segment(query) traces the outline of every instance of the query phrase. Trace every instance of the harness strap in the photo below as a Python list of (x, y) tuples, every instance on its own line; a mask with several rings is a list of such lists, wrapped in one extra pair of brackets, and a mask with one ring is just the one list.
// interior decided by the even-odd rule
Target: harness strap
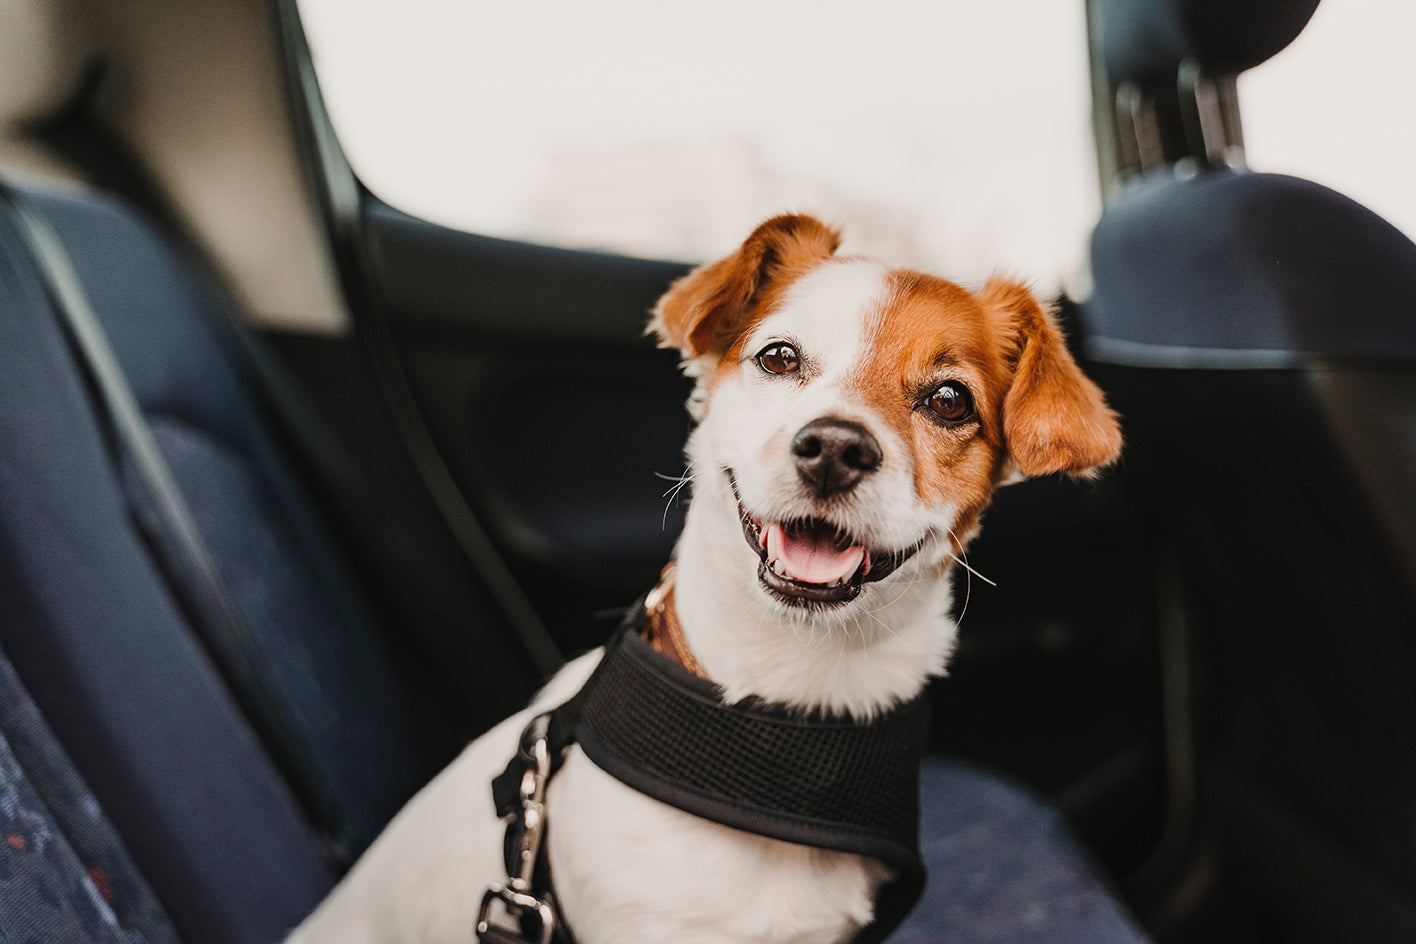
[[(857, 934), (852, 944), (878, 944), (900, 923), (923, 891), (924, 869), (918, 848), (918, 771), (927, 740), (928, 704), (924, 694), (865, 723), (839, 717), (804, 716), (760, 701), (726, 704), (715, 686), (653, 648), (638, 633), (646, 613), (638, 605), (609, 644), (599, 665), (579, 694), (534, 722), (508, 769), (492, 783), (498, 814), (510, 817), (507, 840), (509, 874), (517, 877), (527, 838), (517, 810), (525, 808), (527, 773), (534, 765), (533, 748), (539, 739), (551, 756), (547, 777), (554, 775), (568, 746), (576, 742), (594, 764), (639, 792), (713, 822), (783, 841), (874, 857), (895, 869), (895, 878), (880, 889), (874, 920)], [(534, 899), (553, 901), (547, 869), (532, 876)], [(529, 941), (541, 936), (541, 924), (532, 916), (530, 922)], [(556, 915), (557, 936), (569, 941), (568, 930)]]

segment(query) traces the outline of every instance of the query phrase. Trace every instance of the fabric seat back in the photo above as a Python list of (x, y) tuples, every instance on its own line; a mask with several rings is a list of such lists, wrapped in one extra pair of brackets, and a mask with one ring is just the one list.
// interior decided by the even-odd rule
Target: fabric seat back
[[(1163, 579), (1180, 590), (1164, 620), (1190, 643), (1198, 815), (1227, 854), (1225, 879), (1291, 941), (1404, 940), (1416, 935), (1416, 643), (1416, 245), (1398, 230), (1348, 198), (1311, 182), (1226, 167), (1196, 170), (1163, 167), (1117, 191), (1092, 236), (1093, 295), (1083, 310), (1090, 356), (1104, 365), (1098, 375), (1128, 423), (1127, 473), (1154, 518)], [(1279, 16), (1249, 51), (1231, 52), (1236, 68), (1248, 67), (1287, 43), (1312, 11), (1297, 18)], [(1164, 71), (1140, 48), (1131, 57), (1112, 49), (1113, 81), (1162, 82)], [(1187, 19), (1205, 2), (1114, 3), (1106, 7), (1144, 7), (1137, 20)], [(1171, 72), (1203, 40), (1174, 34), (1167, 43)], [(1136, 32), (1128, 26), (1112, 32), (1116, 43)]]

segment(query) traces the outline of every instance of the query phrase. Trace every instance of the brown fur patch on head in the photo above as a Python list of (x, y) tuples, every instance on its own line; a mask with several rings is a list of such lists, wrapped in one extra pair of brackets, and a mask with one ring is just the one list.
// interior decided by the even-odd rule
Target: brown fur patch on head
[(1019, 283), (996, 277), (987, 282), (977, 297), (1005, 327), (1010, 344), (1007, 354), (1014, 367), (1013, 378), (1003, 405), (1004, 432), (1011, 460), (1024, 475), (1035, 476), (1058, 472), (1086, 478), (1118, 460), (1123, 442), (1116, 414), (1107, 407), (1103, 394), (1075, 363), (1051, 314), (1041, 306), (1029, 290)]
[(648, 330), (657, 336), (661, 347), (678, 348), (688, 361), (707, 356), (719, 359), (771, 306), (784, 287), (819, 262), (833, 255), (839, 246), (839, 232), (809, 215), (783, 215), (767, 220), (756, 229), (733, 255), (697, 268), (673, 284), (654, 309)]
[[(1001, 412), (1009, 374), (993, 317), (968, 290), (944, 279), (908, 270), (892, 270), (889, 275), (891, 291), (871, 325), (867, 356), (856, 372), (852, 386), (870, 408), (892, 426), (912, 456), (915, 493), (925, 506), (952, 505), (957, 511), (955, 538), (960, 547), (970, 538), (999, 478), (1004, 455)], [(934, 421), (922, 401), (946, 380), (963, 382), (971, 392), (978, 415), (977, 422), (952, 426)]]
[[(957, 510), (953, 539), (959, 552), (974, 534), (996, 487), (1016, 469), (1029, 476), (1060, 472), (1084, 477), (1115, 461), (1121, 446), (1119, 426), (1098, 388), (1077, 368), (1052, 317), (1023, 285), (994, 278), (977, 294), (940, 278), (906, 270), (892, 270), (889, 277), (891, 291), (879, 310), (870, 314), (868, 353), (853, 377), (852, 388), (867, 406), (893, 427), (912, 457), (915, 493), (924, 505), (949, 504)], [(937, 422), (925, 403), (930, 393), (945, 381), (963, 382), (973, 396), (976, 420), (955, 424)]]

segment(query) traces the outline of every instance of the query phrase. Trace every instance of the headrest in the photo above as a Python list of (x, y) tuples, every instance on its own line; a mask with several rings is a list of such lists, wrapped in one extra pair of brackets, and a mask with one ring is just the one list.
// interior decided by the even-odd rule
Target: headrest
[(1183, 182), (1167, 174), (1123, 194), (1105, 212), (1092, 237), (1093, 292), (1083, 311), (1090, 354), (1102, 360), (1141, 366), (1198, 367), (1293, 367), (1316, 359), (1337, 358), (1416, 363), (1416, 244), (1385, 220), (1346, 197), (1314, 183), (1286, 176), (1215, 170)]
[(1102, 0), (1100, 27), (1100, 53), (1106, 71), (1112, 82), (1132, 81), (1144, 84), (1174, 84), (1180, 63), (1189, 58), (1212, 76), (1233, 76), (1266, 60), (1285, 48), (1302, 30), (1317, 8), (1318, 0)]
[(0, 0), (0, 130), (53, 116), (72, 100), (96, 51), (96, 38), (90, 22), (92, 12), (83, 8), (79, 0)]

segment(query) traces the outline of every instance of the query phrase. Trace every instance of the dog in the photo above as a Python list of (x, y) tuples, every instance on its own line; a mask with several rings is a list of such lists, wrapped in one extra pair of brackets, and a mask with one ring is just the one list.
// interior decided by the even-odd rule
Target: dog
[[(1055, 320), (1023, 285), (995, 276), (975, 292), (938, 277), (839, 254), (839, 232), (808, 215), (785, 215), (765, 221), (733, 254), (692, 271), (672, 285), (653, 311), (649, 329), (662, 346), (677, 349), (695, 388), (687, 406), (695, 424), (685, 449), (692, 494), (671, 573), (680, 658), (718, 686), (728, 703), (754, 697), (789, 709), (869, 719), (916, 696), (944, 670), (956, 642), (949, 581), (997, 487), (1022, 478), (1057, 473), (1087, 478), (1117, 459), (1122, 445), (1117, 418), (1071, 357)], [(548, 847), (561, 911), (581, 944), (750, 941), (816, 944), (845, 941), (872, 919), (875, 895), (891, 870), (873, 859), (765, 838), (712, 823), (637, 793), (572, 748), (547, 793)], [(506, 876), (502, 833), (487, 786), (513, 755), (529, 718), (579, 691), (601, 656), (597, 650), (566, 665), (526, 709), (483, 735), (409, 803), (320, 907), (292, 934), (290, 944), (463, 944), (471, 939), (483, 890)]]

